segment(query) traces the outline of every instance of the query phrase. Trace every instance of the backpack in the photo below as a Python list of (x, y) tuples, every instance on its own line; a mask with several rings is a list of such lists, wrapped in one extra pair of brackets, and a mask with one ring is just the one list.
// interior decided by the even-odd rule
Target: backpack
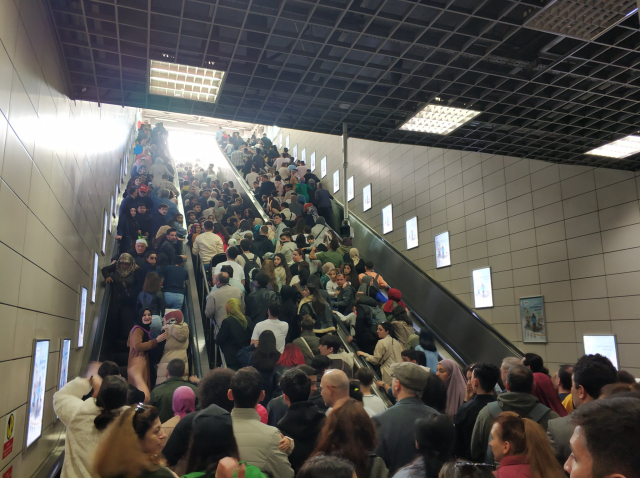
[[(550, 408), (538, 402), (533, 409), (523, 418), (528, 418), (537, 423), (546, 415)], [(495, 401), (488, 404), (487, 407), (490, 413), (492, 418), (494, 418), (503, 411), (498, 401)], [(486, 456), (485, 463), (493, 463), (495, 462), (493, 454), (490, 446), (487, 446)]]
[(375, 292), (379, 292), (379, 285), (378, 283), (379, 273), (376, 273), (376, 275), (372, 282), (370, 287), (371, 287), (377, 291)]
[(259, 272), (261, 270), (256, 260), (255, 259), (256, 255), (254, 253), (254, 259), (249, 259), (244, 253), (240, 255), (245, 261), (244, 269), (245, 277), (245, 288), (248, 293), (250, 290), (250, 284), (254, 273)]

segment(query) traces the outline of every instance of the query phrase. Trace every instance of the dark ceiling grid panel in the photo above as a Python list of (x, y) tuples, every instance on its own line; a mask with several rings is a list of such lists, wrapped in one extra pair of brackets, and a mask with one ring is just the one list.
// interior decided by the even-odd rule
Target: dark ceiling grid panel
[[(307, 0), (48, 0), (76, 98), (293, 128), (339, 135), (342, 121), (347, 122), (353, 137), (535, 158), (555, 162), (640, 170), (640, 154), (620, 161), (583, 154), (587, 151), (637, 131), (640, 124), (640, 34), (637, 14), (630, 15), (636, 0)], [(225, 77), (217, 103), (212, 104), (148, 94), (150, 59), (225, 70)], [(483, 113), (445, 137), (398, 130), (399, 126), (428, 103), (476, 109)]]

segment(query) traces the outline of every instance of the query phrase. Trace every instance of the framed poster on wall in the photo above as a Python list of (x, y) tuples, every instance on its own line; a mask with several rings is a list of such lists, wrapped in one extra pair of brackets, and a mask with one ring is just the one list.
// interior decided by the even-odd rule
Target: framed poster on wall
[(545, 318), (543, 296), (534, 296), (532, 297), (525, 297), (519, 299), (520, 313), (523, 335), (523, 342), (528, 343), (547, 343), (546, 316)]
[(310, 160), (310, 170), (313, 171), (315, 170), (316, 166), (316, 155), (315, 151), (311, 153)]
[(25, 445), (28, 449), (42, 434), (47, 372), (49, 356), (50, 341), (48, 339), (40, 340), (36, 339), (34, 342), (32, 358), (30, 387), (27, 417), (27, 421), (25, 437)]
[(306, 148), (303, 148), (301, 152), (301, 158), (302, 162), (306, 165)]
[(327, 173), (327, 160), (326, 156), (322, 158), (321, 163), (321, 178), (322, 178), (326, 177)]
[(365, 212), (372, 208), (372, 187), (370, 183), (363, 188), (363, 212)]
[(92, 279), (92, 285), (91, 302), (95, 304), (96, 298), (97, 284), (99, 264), (99, 256), (97, 252), (94, 252), (93, 274)]
[(479, 269), (472, 271), (473, 286), (474, 294), (474, 307), (478, 309), (481, 308), (489, 308), (493, 307), (491, 276), (491, 270), (490, 266), (485, 268)]
[(290, 135), (287, 135), (286, 140), (286, 144), (285, 146), (288, 150), (290, 147)]
[(336, 170), (333, 175), (333, 193), (337, 193), (339, 191), (340, 187), (340, 174), (339, 170)]
[(617, 343), (616, 335), (584, 335), (583, 337), (584, 351), (586, 355), (595, 354), (597, 353), (606, 357), (610, 360), (617, 370), (619, 369), (619, 365)]
[(109, 219), (107, 210), (105, 208), (104, 212), (103, 229), (101, 247), (101, 251), (103, 255), (105, 254), (106, 250), (106, 243), (108, 228), (108, 221)]
[(419, 243), (418, 238), (418, 226), (417, 217), (414, 217), (406, 221), (406, 238), (407, 250), (412, 249), (418, 247)]
[(299, 159), (298, 158), (298, 146), (296, 143), (293, 148), (293, 152), (292, 155), (295, 160)]
[(435, 236), (434, 240), (435, 246), (436, 268), (446, 267), (451, 265), (450, 250), (449, 237), (449, 233), (450, 232), (446, 231), (442, 233)]
[(68, 375), (69, 359), (70, 351), (71, 339), (63, 339), (61, 344), (60, 361), (60, 369), (58, 389), (59, 391), (67, 383), (68, 379)]
[(383, 234), (387, 234), (393, 230), (392, 204), (390, 204), (382, 209), (382, 217), (383, 225), (382, 223)]
[(80, 308), (78, 330), (78, 336), (77, 347), (82, 348), (84, 344), (85, 323), (86, 319), (87, 297), (87, 290), (85, 287), (81, 287), (80, 304)]
[[(110, 207), (110, 216), (113, 216), (114, 208), (114, 198), (115, 197), (111, 196)], [(109, 233), (112, 233), (112, 221), (109, 221)]]
[(354, 185), (354, 178), (352, 175), (347, 181), (347, 200), (350, 201), (355, 198)]

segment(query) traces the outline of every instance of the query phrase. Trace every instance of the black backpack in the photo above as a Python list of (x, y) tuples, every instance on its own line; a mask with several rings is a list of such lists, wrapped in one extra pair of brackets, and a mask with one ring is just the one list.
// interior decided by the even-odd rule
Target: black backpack
[(258, 257), (254, 254), (254, 259), (249, 259), (244, 253), (240, 255), (245, 261), (244, 269), (245, 277), (245, 289), (248, 293), (250, 290), (250, 284), (255, 273), (261, 270), (255, 258)]

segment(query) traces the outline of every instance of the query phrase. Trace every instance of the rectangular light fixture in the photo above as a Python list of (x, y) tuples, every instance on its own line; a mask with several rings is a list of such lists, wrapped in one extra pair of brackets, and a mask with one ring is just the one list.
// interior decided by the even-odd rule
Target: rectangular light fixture
[(584, 154), (620, 159), (627, 157), (640, 152), (640, 136), (634, 136), (632, 135), (607, 144), (589, 151)]
[(468, 122), (480, 114), (480, 111), (434, 105), (428, 105), (406, 122), (399, 128), (401, 130), (442, 135), (448, 135), (459, 127)]
[(209, 126), (208, 124), (193, 122), (189, 122), (186, 124), (190, 125), (194, 125), (203, 127), (207, 127)]
[(151, 60), (150, 71), (150, 93), (164, 96), (177, 97), (193, 100), (215, 103), (224, 77), (224, 73), (213, 69), (203, 68)]

